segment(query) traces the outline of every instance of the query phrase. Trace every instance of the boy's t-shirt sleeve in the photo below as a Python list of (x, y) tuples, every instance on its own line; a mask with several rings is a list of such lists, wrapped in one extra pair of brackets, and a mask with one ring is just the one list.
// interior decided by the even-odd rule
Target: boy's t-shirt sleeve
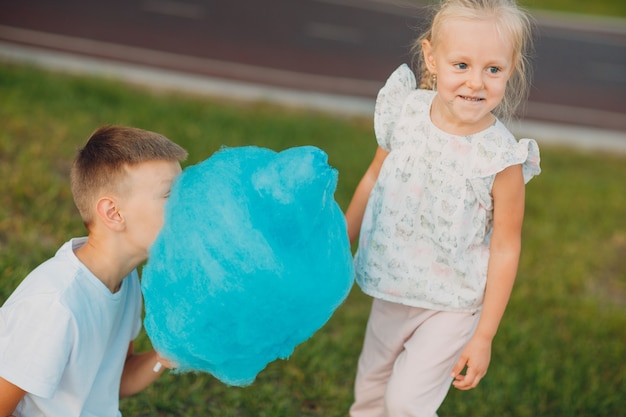
[(4, 306), (0, 310), (0, 376), (29, 393), (45, 398), (52, 398), (60, 381), (69, 358), (73, 339), (73, 321), (69, 311), (56, 300), (48, 300), (44, 295), (25, 298)]

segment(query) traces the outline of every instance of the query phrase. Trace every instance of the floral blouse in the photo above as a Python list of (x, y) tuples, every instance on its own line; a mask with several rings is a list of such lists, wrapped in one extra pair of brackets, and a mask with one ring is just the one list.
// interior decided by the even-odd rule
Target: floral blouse
[(500, 121), (483, 131), (469, 136), (455, 136), (439, 129), (430, 121), (430, 106), (436, 92), (416, 89), (415, 76), (408, 66), (402, 65), (391, 75), (378, 95), (375, 109), (374, 124), (378, 144), (389, 153), (383, 164), (376, 184), (371, 192), (362, 223), (359, 244), (355, 259), (357, 282), (366, 294), (385, 300), (422, 308), (451, 311), (476, 311), (481, 308), (486, 282), (490, 238), (493, 225), (493, 202), (491, 191), (496, 174), (511, 165), (522, 164), (525, 183), (540, 172), (538, 145), (533, 139), (522, 139), (518, 142)]

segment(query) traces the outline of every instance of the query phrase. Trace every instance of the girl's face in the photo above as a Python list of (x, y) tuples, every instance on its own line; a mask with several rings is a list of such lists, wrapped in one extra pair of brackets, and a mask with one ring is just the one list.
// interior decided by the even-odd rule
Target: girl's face
[(495, 119), (491, 112), (503, 99), (507, 82), (513, 70), (514, 63), (512, 43), (500, 35), (493, 20), (473, 20), (458, 18), (452, 18), (441, 24), (435, 45), (428, 41), (424, 41), (423, 46), (425, 62), (430, 72), (437, 75), (437, 94), (431, 107), (431, 119), (436, 126), (450, 134), (465, 135), (476, 133), (485, 129), (494, 123)]

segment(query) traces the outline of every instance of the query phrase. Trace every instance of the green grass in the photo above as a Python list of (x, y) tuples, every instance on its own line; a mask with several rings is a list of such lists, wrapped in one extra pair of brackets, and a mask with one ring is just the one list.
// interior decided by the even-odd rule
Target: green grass
[[(620, 18), (626, 18), (626, 2), (622, 0), (602, 0), (598, 1), (578, 0), (518, 0), (517, 3), (528, 10), (537, 11), (562, 12), (572, 14), (604, 16)], [(426, 4), (438, 4), (440, 0), (413, 0), (417, 3)]]
[[(578, 0), (518, 0), (517, 3), (523, 7), (534, 12), (538, 11), (559, 12), (571, 14), (588, 15), (601, 16), (617, 18), (626, 18), (626, 2), (622, 0), (602, 0), (598, 1)], [(417, 3), (426, 4), (438, 4), (439, 0), (413, 0)]]
[(617, 17), (626, 18), (626, 3), (622, 0), (605, 0), (599, 1), (577, 0), (521, 0), (517, 2), (526, 8), (534, 10), (541, 10), (591, 15)]
[[(626, 211), (626, 156), (582, 152), (542, 145), (543, 173), (528, 185), (523, 255), (516, 287), (495, 344), (490, 372), (477, 389), (467, 392), (451, 391), (439, 415), (536, 417), (609, 416), (625, 415), (622, 396), (626, 389)], [(180, 95), (152, 93), (108, 81), (52, 74), (22, 66), (0, 64), (0, 179), (0, 304), (32, 268), (53, 254), (68, 237), (85, 234), (69, 193), (68, 170), (75, 151), (98, 125), (115, 123), (131, 125), (161, 132), (190, 150), (189, 165), (203, 160), (221, 146), (257, 145), (279, 150), (303, 144), (319, 146), (329, 154), (329, 162), (340, 171), (337, 200), (344, 209), (375, 148), (371, 119), (333, 117), (317, 113), (282, 108), (265, 103), (247, 104)], [(272, 362), (249, 388), (230, 388), (207, 374), (164, 375), (149, 389), (121, 403), (125, 416), (345, 417), (352, 398), (352, 384), (370, 302), (356, 287), (326, 326), (296, 349), (290, 360)], [(142, 333), (138, 347), (149, 348), (149, 341)]]

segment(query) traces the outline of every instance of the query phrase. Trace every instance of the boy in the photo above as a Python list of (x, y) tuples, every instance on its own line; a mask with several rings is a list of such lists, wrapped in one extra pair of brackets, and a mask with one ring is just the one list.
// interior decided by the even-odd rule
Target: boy
[(180, 162), (188, 156), (186, 151), (160, 134), (130, 127), (108, 126), (95, 130), (87, 143), (78, 153), (71, 170), (71, 184), (74, 200), (88, 232), (87, 238), (74, 238), (64, 244), (54, 256), (31, 272), (0, 309), (0, 416), (30, 417), (35, 416), (58, 417), (120, 417), (119, 398), (140, 392), (162, 373), (159, 362), (170, 368), (170, 363), (161, 359), (155, 351), (138, 354), (133, 353), (133, 340), (141, 329), (142, 296), (136, 267), (148, 258), (148, 250), (163, 224), (163, 209), (173, 181), (181, 171)]

